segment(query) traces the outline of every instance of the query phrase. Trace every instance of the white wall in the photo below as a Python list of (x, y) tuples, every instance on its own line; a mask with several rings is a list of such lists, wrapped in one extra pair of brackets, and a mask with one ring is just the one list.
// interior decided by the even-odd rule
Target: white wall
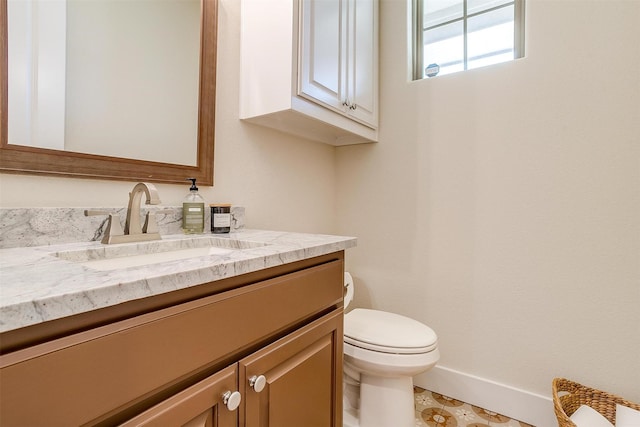
[(338, 148), (338, 200), (339, 233), (359, 236), (359, 245), (347, 254), (347, 266), (356, 280), (356, 305), (386, 309), (412, 316), (432, 326), (439, 335), (443, 366), (549, 397), (552, 377), (563, 376), (640, 401), (640, 71), (640, 1), (605, 1), (529, 0), (527, 10), (527, 51), (524, 59), (502, 65), (410, 83), (407, 76), (406, 0), (381, 0), (381, 103), (380, 142), (375, 145)]
[[(199, 187), (207, 202), (227, 202), (247, 207), (247, 226), (253, 228), (330, 233), (335, 231), (335, 149), (330, 146), (290, 137), (280, 133), (238, 121), (239, 29), (240, 3), (236, 0), (220, 0), (219, 14), (215, 159), (215, 187)], [(27, 207), (94, 206), (117, 207), (127, 206), (129, 192), (135, 183), (2, 174), (0, 178), (0, 207)], [(184, 185), (157, 185), (164, 205), (179, 205), (188, 191), (189, 185), (186, 181)]]

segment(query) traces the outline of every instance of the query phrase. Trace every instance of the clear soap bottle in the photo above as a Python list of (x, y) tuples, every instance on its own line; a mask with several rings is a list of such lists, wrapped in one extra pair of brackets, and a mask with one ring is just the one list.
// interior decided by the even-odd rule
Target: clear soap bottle
[(185, 198), (183, 202), (183, 230), (185, 234), (200, 234), (204, 232), (204, 200), (198, 192), (198, 188), (196, 185), (196, 178), (188, 178), (192, 183), (189, 194)]

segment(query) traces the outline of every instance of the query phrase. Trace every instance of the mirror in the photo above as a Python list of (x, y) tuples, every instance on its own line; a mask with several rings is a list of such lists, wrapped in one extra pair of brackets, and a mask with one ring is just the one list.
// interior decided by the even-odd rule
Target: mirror
[[(196, 177), (200, 185), (213, 185), (213, 170), (217, 13), (217, 0), (196, 0), (196, 11), (192, 0), (169, 0), (162, 2), (146, 0), (63, 0), (39, 2), (33, 9), (62, 5), (61, 17), (63, 27), (50, 33), (63, 34), (57, 50), (63, 52), (62, 59), (39, 53), (30, 53), (45, 70), (55, 70), (56, 60), (62, 72), (51, 72), (46, 75), (53, 78), (57, 75), (57, 83), (44, 88), (54, 87), (61, 95), (43, 100), (33, 97), (38, 88), (32, 83), (21, 88), (14, 72), (20, 64), (19, 48), (22, 41), (16, 25), (8, 29), (7, 0), (0, 0), (0, 55), (1, 77), (0, 171), (5, 172), (120, 180), (183, 183), (186, 177)], [(85, 14), (88, 5), (98, 19), (118, 12), (117, 19), (97, 32), (98, 22), (85, 26), (92, 19)], [(107, 55), (100, 50), (104, 40), (120, 40), (120, 44)], [(43, 34), (57, 12), (45, 10), (39, 12), (47, 18), (39, 31)], [(146, 38), (150, 44), (143, 45), (129, 33), (124, 34), (128, 24), (138, 38)], [(182, 14), (192, 20), (180, 26), (176, 18)], [(40, 45), (55, 44), (54, 36), (46, 36)], [(11, 26), (21, 15), (11, 9)], [(114, 80), (112, 76), (119, 73), (126, 74), (126, 79)], [(120, 9), (125, 3), (131, 8), (144, 8), (137, 11)], [(159, 17), (160, 22), (150, 23), (151, 15)], [(174, 9), (164, 14), (160, 5)], [(143, 78), (133, 82), (130, 77), (137, 74)], [(143, 16), (145, 25), (141, 25), (143, 19), (133, 20), (136, 15)], [(28, 2), (18, 0), (18, 9)], [(73, 17), (83, 12), (81, 20)], [(118, 33), (112, 31), (117, 21)], [(98, 86), (87, 86), (97, 80)]]

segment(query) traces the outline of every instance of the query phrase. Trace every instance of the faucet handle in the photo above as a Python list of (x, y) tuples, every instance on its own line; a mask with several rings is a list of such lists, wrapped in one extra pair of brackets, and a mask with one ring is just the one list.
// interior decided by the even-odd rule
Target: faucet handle
[(108, 215), (107, 224), (102, 241), (103, 244), (107, 244), (111, 243), (114, 236), (123, 236), (124, 232), (122, 228), (118, 214), (107, 211), (95, 210), (85, 210), (85, 216), (91, 216)]
[(121, 223), (120, 224), (120, 219), (117, 213), (101, 210), (85, 210), (84, 212), (85, 216), (93, 216), (108, 215), (107, 224), (102, 241), (100, 241), (104, 244), (112, 243), (112, 238), (115, 236), (123, 236), (124, 234)]
[(123, 236), (124, 232), (121, 225), (119, 216), (113, 213), (109, 213), (108, 221), (107, 225), (102, 242), (103, 244), (107, 244), (111, 243), (114, 236)]
[(145, 219), (145, 222), (142, 229), (143, 233), (151, 234), (153, 233), (157, 233), (159, 232), (156, 218), (156, 214), (151, 212), (147, 212)]
[(159, 231), (157, 221), (157, 215), (160, 214), (166, 215), (175, 213), (175, 209), (162, 209), (154, 211), (149, 211), (146, 213), (145, 222), (142, 229), (143, 233), (151, 234), (152, 233), (158, 233)]

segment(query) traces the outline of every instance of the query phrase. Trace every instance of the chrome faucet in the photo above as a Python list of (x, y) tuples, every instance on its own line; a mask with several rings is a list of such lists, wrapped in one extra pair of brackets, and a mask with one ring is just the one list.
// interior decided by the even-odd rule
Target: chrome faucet
[(160, 240), (155, 213), (147, 212), (144, 226), (141, 226), (140, 216), (141, 214), (141, 203), (143, 192), (146, 197), (146, 204), (151, 205), (157, 205), (161, 203), (157, 190), (153, 184), (145, 183), (137, 183), (129, 194), (129, 202), (127, 210), (125, 226), (123, 231), (119, 217), (116, 213), (112, 213), (104, 211), (97, 211), (85, 210), (85, 216), (102, 215), (108, 215), (108, 221), (102, 242), (103, 244), (136, 242), (141, 241)]

